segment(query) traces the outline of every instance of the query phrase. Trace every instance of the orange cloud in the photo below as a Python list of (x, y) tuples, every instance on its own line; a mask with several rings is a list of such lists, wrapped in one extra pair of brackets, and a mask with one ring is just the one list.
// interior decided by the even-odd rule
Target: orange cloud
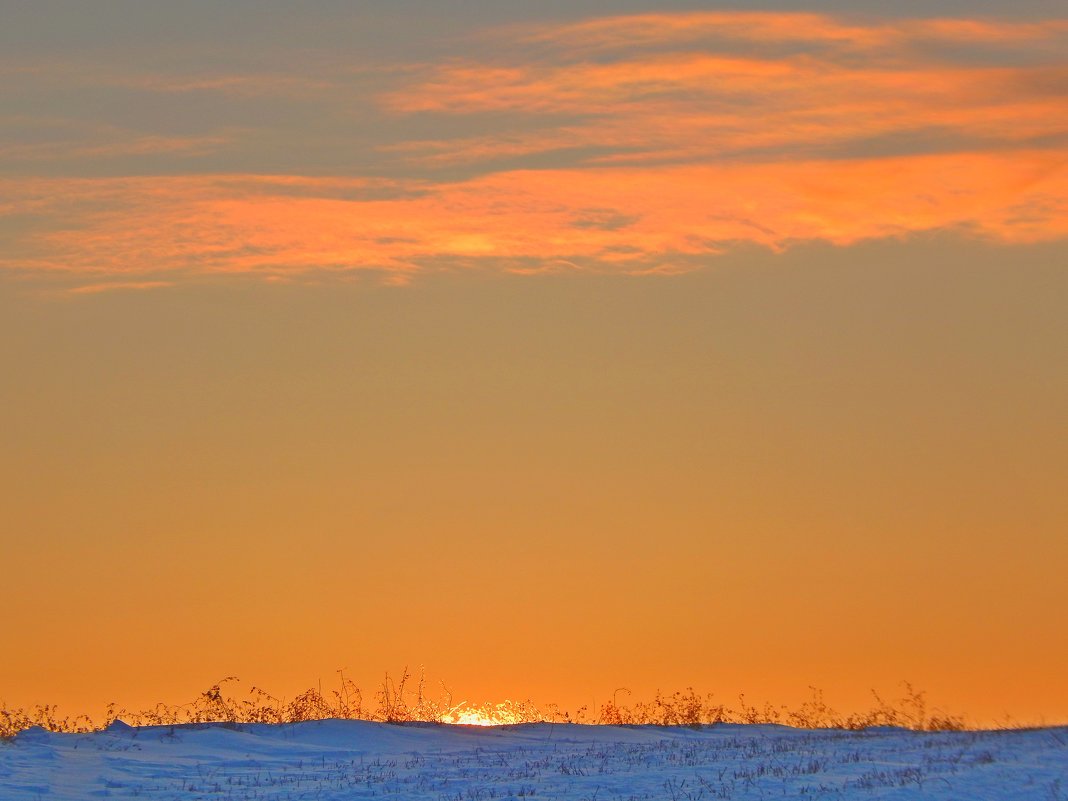
[[(0, 213), (38, 219), (0, 259), (6, 269), (76, 271), (136, 280), (172, 272), (254, 274), (278, 280), (315, 272), (376, 271), (392, 283), (404, 283), (423, 270), (463, 266), (533, 272), (558, 268), (651, 272), (692, 269), (705, 258), (742, 241), (780, 250), (803, 240), (842, 244), (944, 228), (1005, 242), (1034, 242), (1068, 236), (1068, 73), (1068, 22), (1009, 23), (969, 20), (910, 20), (860, 24), (812, 14), (718, 13), (621, 16), (567, 25), (490, 32), (502, 56), (391, 70), (407, 83), (378, 97), (398, 131), (412, 114), (449, 117), (451, 137), (408, 139), (398, 135), (379, 144), (384, 163), (395, 169), (399, 158), (406, 178), (365, 178), (241, 175), (9, 180), (0, 184)], [(121, 146), (154, 150), (211, 147), (217, 139), (143, 138)], [(471, 178), (443, 181), (435, 170), (460, 165)], [(987, 48), (964, 56), (930, 43)], [(194, 86), (231, 87), (231, 78), (206, 78)], [(541, 169), (521, 168), (527, 158), (541, 154)], [(160, 87), (160, 91), (187, 91), (193, 84)]]
[(847, 51), (875, 51), (881, 48), (897, 49), (916, 41), (991, 43), (1002, 46), (1021, 42), (1057, 46), (1068, 36), (1068, 20), (1048, 20), (1024, 23), (999, 20), (965, 19), (901, 19), (848, 22), (825, 15), (813, 13), (712, 11), (687, 13), (651, 13), (589, 19), (572, 24), (517, 27), (511, 33), (515, 40), (563, 51), (579, 51), (587, 56), (612, 51), (662, 47), (666, 45), (685, 46), (712, 41), (745, 42), (761, 45), (796, 44), (837, 48)]
[(702, 41), (712, 37), (728, 40), (764, 43), (787, 42), (832, 43), (869, 47), (886, 42), (894, 33), (886, 26), (869, 26), (844, 23), (827, 16), (813, 13), (784, 13), (714, 11), (690, 13), (651, 13), (590, 19), (571, 24), (516, 28), (514, 34), (518, 40), (559, 49), (577, 49), (587, 53), (660, 46), (666, 44), (683, 45)]
[(164, 281), (129, 281), (125, 282), (112, 282), (100, 283), (78, 286), (67, 291), (73, 294), (98, 294), (113, 291), (141, 291), (174, 286), (174, 282)]
[[(595, 20), (563, 27), (511, 32), (514, 42), (504, 60), (451, 62), (433, 68), (421, 79), (381, 97), (385, 107), (396, 114), (515, 115), (515, 128), (474, 136), (396, 143), (384, 149), (402, 153), (413, 164), (431, 167), (586, 148), (588, 163), (719, 159), (770, 158), (764, 150), (776, 147), (787, 160), (812, 149), (872, 150), (895, 143), (907, 150), (959, 150), (1031, 145), (1031, 140), (1068, 139), (1068, 62), (1068, 22), (1019, 24), (961, 20), (906, 21), (865, 26), (845, 25), (817, 14), (720, 13), (658, 14)], [(975, 56), (931, 59), (932, 43), (956, 41), (1029, 50), (1027, 59), (1008, 52), (989, 62)], [(792, 43), (785, 51), (766, 48), (768, 41)], [(553, 45), (547, 53), (533, 45)]]
[[(806, 240), (846, 245), (865, 239), (951, 228), (1005, 242), (1043, 241), (1068, 236), (1068, 159), (1061, 153), (1029, 152), (930, 155), (880, 159), (513, 171), (448, 184), (398, 184), (391, 195), (378, 196), (360, 181), (241, 176), (37, 182), (32, 208), (39, 214), (68, 215), (71, 227), (38, 234), (32, 245), (42, 254), (31, 267), (129, 277), (151, 272), (240, 273), (272, 277), (323, 271), (373, 270), (400, 281), (422, 270), (470, 265), (525, 271), (563, 266), (630, 272), (692, 269), (704, 258), (742, 240), (778, 250)], [(18, 258), (5, 257), (0, 266), (25, 269)], [(278, 187), (300, 186), (304, 193), (278, 192)]]

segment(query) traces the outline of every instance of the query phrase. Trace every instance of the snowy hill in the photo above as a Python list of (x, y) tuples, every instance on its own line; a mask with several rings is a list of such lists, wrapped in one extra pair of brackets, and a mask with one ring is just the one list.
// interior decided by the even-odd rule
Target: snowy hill
[(1068, 801), (1068, 728), (994, 732), (916, 733), (893, 729), (852, 732), (833, 730), (808, 731), (772, 726), (719, 725), (702, 729), (543, 724), (490, 728), (420, 724), (401, 725), (335, 720), (283, 725), (219, 725), (132, 728), (119, 723), (94, 734), (54, 734), (32, 728), (0, 747), (0, 797), (5, 801), (116, 798), (185, 799), (421, 799), (469, 801), (484, 799), (596, 799), (600, 801), (793, 798), (872, 799), (943, 799), (957, 801)]

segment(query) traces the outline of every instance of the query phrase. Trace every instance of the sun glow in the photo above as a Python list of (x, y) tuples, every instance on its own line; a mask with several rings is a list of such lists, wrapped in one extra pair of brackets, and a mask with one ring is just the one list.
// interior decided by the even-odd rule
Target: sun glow
[(464, 703), (452, 708), (443, 718), (444, 722), (451, 725), (492, 726), (515, 725), (513, 724), (540, 722), (546, 719), (542, 713), (530, 704), (506, 701), (497, 704), (487, 703), (478, 706)]
[(489, 717), (476, 710), (463, 710), (465, 711), (454, 712), (447, 722), (454, 725), (491, 726), (502, 725), (501, 721)]

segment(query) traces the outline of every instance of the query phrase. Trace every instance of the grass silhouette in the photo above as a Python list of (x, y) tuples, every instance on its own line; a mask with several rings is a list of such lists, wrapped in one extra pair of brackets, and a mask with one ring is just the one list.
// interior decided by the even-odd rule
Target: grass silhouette
[(132, 726), (203, 724), (289, 723), (336, 718), (394, 723), (460, 723), (474, 719), (487, 723), (512, 724), (543, 722), (621, 725), (700, 726), (725, 723), (776, 724), (809, 729), (863, 729), (878, 726), (895, 726), (917, 731), (959, 731), (969, 728), (963, 716), (945, 713), (928, 705), (924, 692), (903, 681), (901, 697), (888, 701), (872, 690), (874, 703), (867, 711), (841, 714), (828, 705), (821, 690), (811, 687), (811, 698), (796, 708), (767, 704), (758, 707), (748, 704), (741, 694), (736, 705), (728, 706), (710, 694), (700, 695), (692, 688), (670, 694), (657, 693), (651, 701), (619, 702), (620, 693), (631, 694), (625, 687), (617, 689), (611, 700), (593, 711), (584, 706), (570, 713), (553, 705), (539, 706), (529, 701), (475, 704), (465, 701), (455, 702), (451, 691), (442, 683), (439, 694), (431, 696), (426, 690), (423, 670), (412, 688), (412, 676), (406, 667), (396, 679), (387, 674), (367, 706), (361, 689), (340, 670), (337, 686), (325, 694), (321, 686), (308, 689), (289, 700), (278, 697), (253, 684), (246, 693), (238, 693), (241, 682), (231, 675), (211, 685), (189, 704), (158, 704), (148, 709), (136, 711), (109, 704), (102, 719), (96, 720), (87, 715), (63, 716), (55, 705), (9, 708), (0, 702), (0, 738), (9, 739), (21, 731), (36, 726), (55, 732), (83, 733), (103, 729), (118, 719)]

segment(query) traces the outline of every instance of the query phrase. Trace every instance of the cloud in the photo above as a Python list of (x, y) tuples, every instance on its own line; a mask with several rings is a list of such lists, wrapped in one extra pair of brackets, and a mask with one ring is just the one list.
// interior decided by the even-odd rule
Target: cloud
[(176, 69), (170, 72), (151, 70), (131, 70), (129, 66), (109, 66), (98, 60), (88, 63), (58, 57), (36, 63), (14, 63), (0, 59), (0, 78), (25, 81), (32, 78), (38, 86), (47, 88), (99, 90), (103, 88), (121, 88), (172, 94), (204, 92), (238, 97), (245, 96), (299, 97), (337, 87), (335, 82), (319, 73), (323, 68), (317, 64), (306, 64), (304, 73), (277, 71), (237, 71), (219, 72), (196, 64), (185, 70)]
[[(1068, 237), (1068, 22), (1010, 23), (986, 20), (846, 21), (814, 14), (716, 12), (695, 14), (651, 14), (490, 31), (477, 40), (466, 58), (391, 68), (391, 88), (378, 94), (383, 123), (378, 177), (255, 173), (0, 179), (0, 216), (37, 222), (18, 228), (0, 266), (10, 270), (47, 270), (100, 277), (88, 287), (148, 284), (147, 276), (233, 274), (288, 281), (312, 274), (370, 272), (399, 285), (426, 270), (472, 268), (530, 273), (568, 269), (664, 274), (692, 268), (742, 242), (782, 250), (802, 241), (845, 244), (943, 229), (1011, 244)], [(179, 152), (220, 145), (215, 133), (200, 138), (153, 135), (112, 145), (83, 142), (72, 150), (102, 155), (109, 147)], [(158, 84), (164, 93), (261, 84), (203, 75), (195, 84)]]
[(817, 14), (721, 13), (655, 14), (592, 20), (572, 25), (511, 31), (511, 46), (493, 60), (462, 59), (431, 67), (420, 78), (381, 97), (393, 114), (513, 118), (515, 125), (496, 132), (395, 144), (389, 148), (421, 166), (436, 167), (583, 150), (588, 163), (781, 158), (873, 152), (894, 140), (910, 151), (1032, 146), (1039, 140), (1068, 141), (1068, 22), (1008, 23), (968, 20), (899, 21), (865, 25), (845, 24)]
[(174, 282), (166, 281), (128, 281), (126, 282), (111, 282), (82, 285), (66, 290), (71, 294), (97, 294), (114, 291), (142, 291), (175, 286)]
[(127, 132), (112, 130), (104, 132), (95, 132), (98, 136), (64, 140), (9, 143), (0, 143), (0, 160), (17, 161), (24, 166), (30, 162), (48, 162), (88, 160), (160, 154), (194, 156), (215, 152), (231, 141), (225, 136), (180, 137), (151, 135), (132, 135)]
[(936, 18), (917, 19), (899, 18), (878, 19), (832, 17), (825, 14), (753, 11), (708, 11), (683, 13), (651, 13), (593, 18), (569, 24), (517, 26), (494, 36), (509, 40), (499, 51), (522, 54), (530, 63), (624, 62), (657, 53), (699, 52), (737, 54), (773, 59), (803, 56), (825, 64), (878, 67), (959, 61), (976, 63), (1010, 59), (1033, 61), (1043, 58), (1061, 60), (1068, 40), (1068, 20), (1011, 21), (1000, 19)]
[[(41, 214), (70, 217), (68, 227), (35, 233), (36, 269), (128, 277), (161, 272), (271, 276), (368, 270), (406, 279), (423, 269), (494, 264), (500, 269), (529, 271), (539, 264), (570, 263), (587, 269), (640, 273), (675, 269), (744, 241), (780, 250), (799, 242), (819, 240), (845, 246), (866, 239), (948, 228), (1010, 244), (1048, 240), (1068, 236), (1068, 161), (1062, 153), (1039, 151), (1005, 153), (942, 154), (876, 159), (509, 171), (458, 182), (414, 185), (392, 196), (345, 195), (351, 181), (316, 179), (322, 196), (271, 192), (278, 179), (265, 180), (264, 192), (234, 191), (253, 177), (162, 178), (39, 182), (25, 209)], [(19, 269), (19, 258), (0, 258), (0, 266)], [(19, 211), (20, 202), (9, 197), (2, 208)]]

